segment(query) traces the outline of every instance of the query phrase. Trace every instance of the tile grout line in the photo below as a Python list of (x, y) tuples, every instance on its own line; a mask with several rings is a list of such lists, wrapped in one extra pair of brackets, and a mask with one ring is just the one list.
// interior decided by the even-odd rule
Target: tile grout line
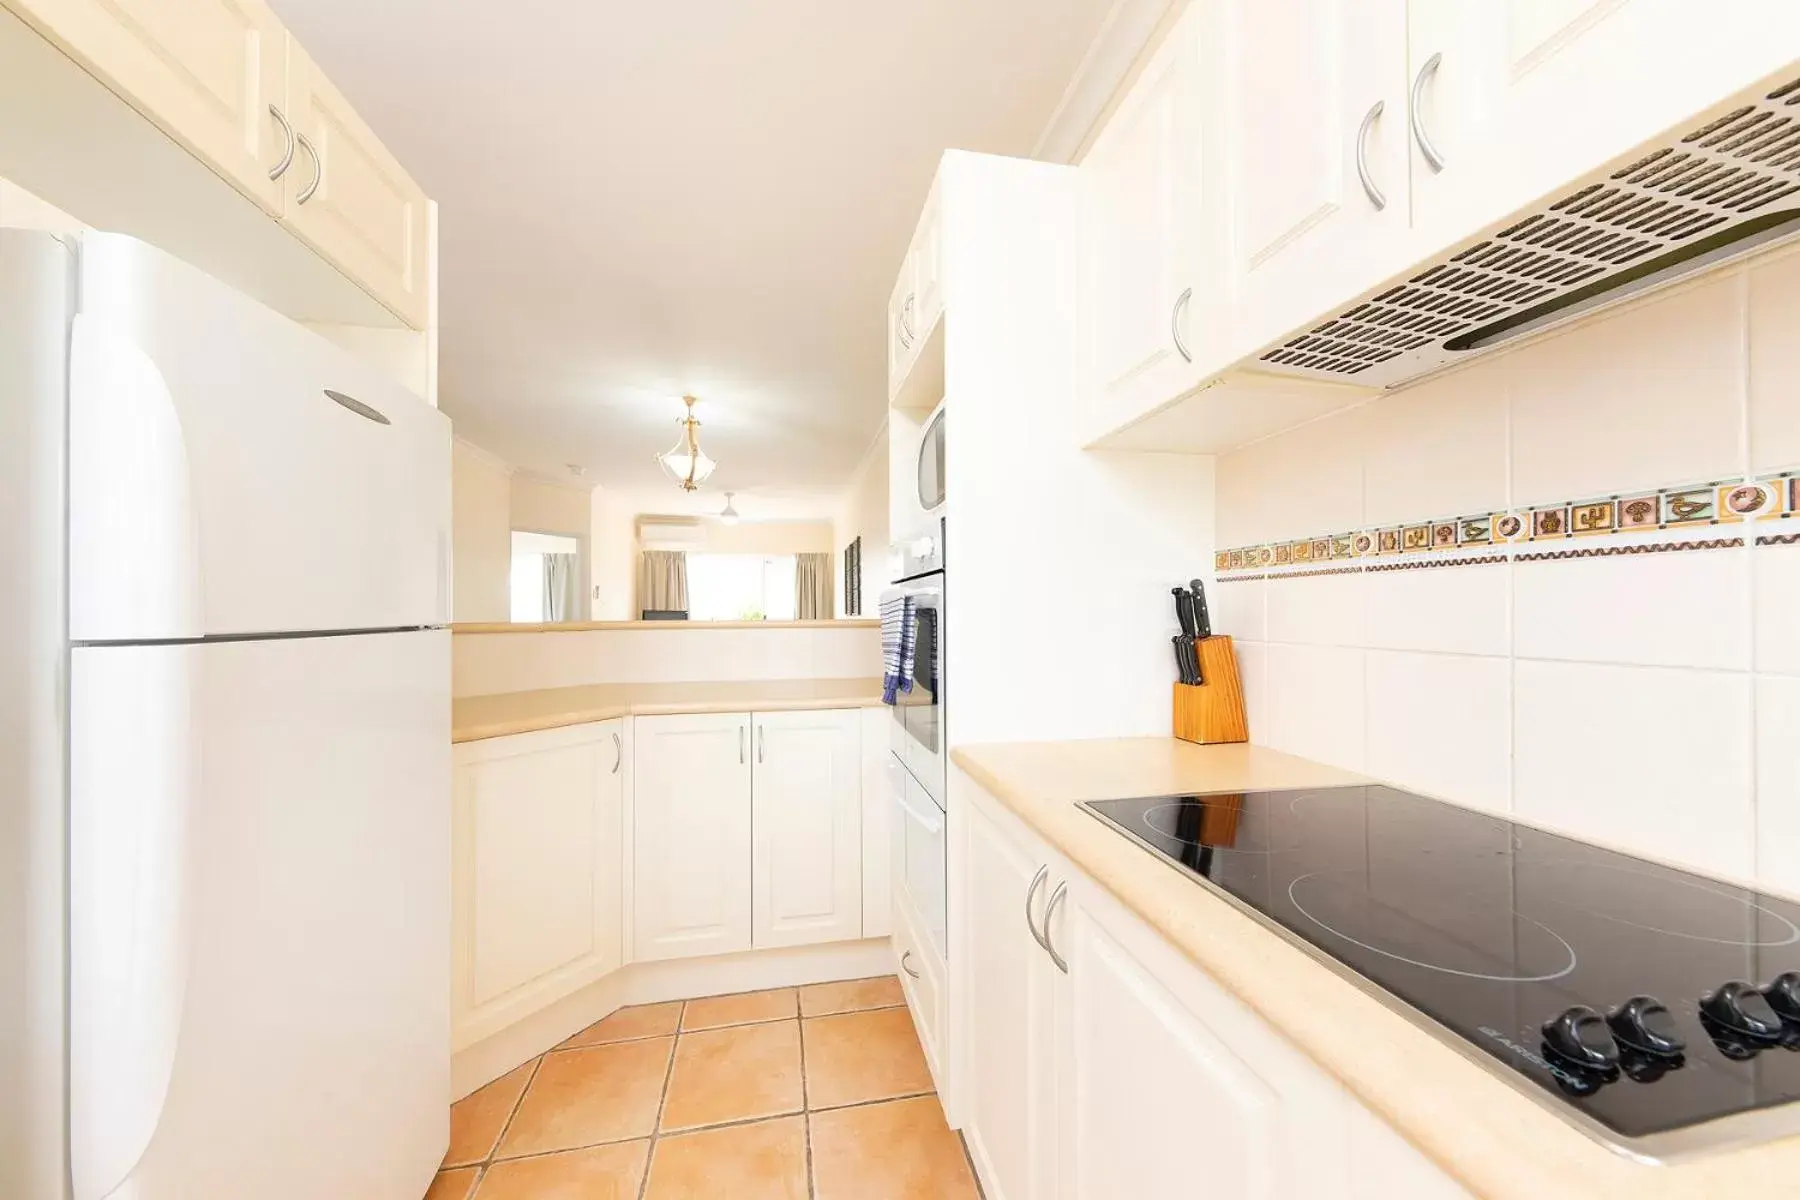
[(804, 1167), (808, 1200), (816, 1200), (817, 1195), (814, 1169), (811, 1130), (812, 1103), (808, 1078), (805, 1042), (806, 1016), (797, 991), (796, 995), (797, 1031), (799, 1041), (800, 1075), (802, 1091), (802, 1112), (804, 1151)]
[(656, 1149), (660, 1138), (663, 1119), (682, 1033), (688, 1001), (684, 1000), (677, 1018), (675, 1035), (670, 1039), (669, 1057), (664, 1080), (651, 1133), (646, 1148), (644, 1171), (638, 1191), (638, 1200), (643, 1200), (647, 1194)]
[(532, 1070), (510, 1109), (506, 1119), (490, 1148), (480, 1164), (481, 1170), (477, 1183), (478, 1189), (487, 1172), (487, 1168), (494, 1162), (503, 1143), (542, 1067), (545, 1055), (539, 1054), (532, 1065)]

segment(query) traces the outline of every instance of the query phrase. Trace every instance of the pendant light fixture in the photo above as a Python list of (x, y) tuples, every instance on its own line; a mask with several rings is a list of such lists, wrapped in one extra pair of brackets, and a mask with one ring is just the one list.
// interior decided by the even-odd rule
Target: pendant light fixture
[(717, 465), (699, 448), (700, 422), (694, 417), (695, 396), (683, 396), (687, 414), (676, 421), (683, 431), (681, 438), (672, 449), (657, 456), (658, 461), (683, 490), (693, 493), (711, 474)]
[(725, 492), (726, 503), (724, 509), (720, 512), (719, 517), (722, 522), (727, 525), (734, 525), (738, 523), (740, 515), (733, 505), (733, 492)]

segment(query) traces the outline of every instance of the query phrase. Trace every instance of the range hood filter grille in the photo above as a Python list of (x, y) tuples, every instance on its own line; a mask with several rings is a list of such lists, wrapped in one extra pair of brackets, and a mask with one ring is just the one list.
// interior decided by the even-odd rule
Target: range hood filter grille
[(1262, 355), (1263, 370), (1368, 386), (1391, 386), (1428, 374), (1469, 352), (1564, 320), (1633, 291), (1672, 280), (1764, 244), (1800, 215), (1774, 207), (1800, 193), (1800, 85), (1800, 78), (1638, 158), (1603, 181), (1589, 183), (1363, 303)]

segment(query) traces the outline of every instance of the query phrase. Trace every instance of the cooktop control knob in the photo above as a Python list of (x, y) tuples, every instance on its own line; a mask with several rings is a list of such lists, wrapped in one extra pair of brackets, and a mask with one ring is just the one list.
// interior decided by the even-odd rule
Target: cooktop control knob
[(1727, 1029), (1759, 1039), (1777, 1039), (1783, 1034), (1781, 1019), (1764, 995), (1750, 984), (1732, 980), (1700, 1000), (1701, 1011)]
[(1771, 1007), (1781, 1016), (1791, 1021), (1800, 1022), (1800, 972), (1787, 972), (1777, 977), (1763, 990), (1763, 994)]
[(1608, 1015), (1607, 1024), (1619, 1044), (1659, 1056), (1672, 1057), (1681, 1055), (1687, 1045), (1678, 1031), (1674, 1017), (1666, 1006), (1652, 997), (1637, 995)]
[(1605, 1019), (1593, 1008), (1577, 1004), (1541, 1026), (1546, 1045), (1557, 1054), (1573, 1063), (1599, 1070), (1608, 1070), (1618, 1067), (1619, 1053)]

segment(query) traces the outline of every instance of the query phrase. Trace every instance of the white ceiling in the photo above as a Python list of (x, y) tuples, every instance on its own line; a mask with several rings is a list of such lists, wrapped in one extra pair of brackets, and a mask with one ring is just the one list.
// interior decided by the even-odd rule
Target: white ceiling
[(440, 206), (441, 402), (462, 436), (530, 470), (569, 479), (564, 463), (663, 512), (684, 509), (652, 458), (675, 442), (680, 393), (699, 395), (703, 447), (722, 464), (697, 507), (715, 511), (730, 488), (748, 517), (759, 505), (826, 512), (876, 435), (885, 409), (884, 306), (940, 152), (948, 147), (1028, 155), (1101, 27), (1113, 0), (601, 0), (273, 0), (282, 18)]

